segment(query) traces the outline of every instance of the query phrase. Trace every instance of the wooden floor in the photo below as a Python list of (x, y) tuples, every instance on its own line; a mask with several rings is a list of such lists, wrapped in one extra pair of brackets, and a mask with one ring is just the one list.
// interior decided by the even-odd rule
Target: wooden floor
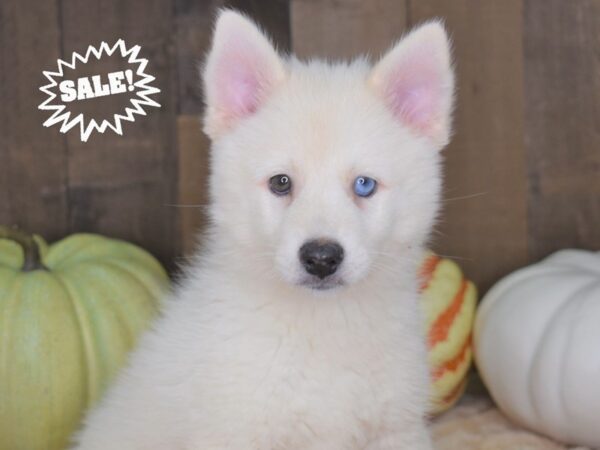
[[(568, 1), (558, 0), (292, 0), (288, 1), (114, 0), (1, 0), (0, 13), (0, 223), (18, 225), (54, 240), (72, 232), (93, 231), (128, 239), (147, 248), (172, 268), (192, 246), (195, 231), (204, 223), (202, 208), (180, 206), (205, 204), (208, 145), (198, 122), (203, 106), (197, 69), (208, 45), (215, 10), (223, 5), (240, 9), (255, 17), (274, 38), (281, 50), (307, 57), (347, 58), (364, 52), (376, 56), (411, 26), (434, 17), (443, 17), (453, 38), (459, 87), (455, 137), (446, 152), (445, 214), (435, 233), (433, 246), (439, 253), (455, 258), (484, 290), (505, 273), (563, 247), (600, 248), (600, 2), (594, 0)], [(141, 56), (149, 58), (148, 72), (156, 77), (161, 107), (125, 126), (123, 136), (112, 133), (95, 134), (84, 144), (75, 130), (61, 135), (56, 127), (41, 127), (48, 114), (36, 108), (45, 98), (38, 88), (46, 83), (41, 71), (53, 69), (58, 58), (66, 58), (74, 51), (83, 52), (88, 45), (120, 39), (142, 46)]]

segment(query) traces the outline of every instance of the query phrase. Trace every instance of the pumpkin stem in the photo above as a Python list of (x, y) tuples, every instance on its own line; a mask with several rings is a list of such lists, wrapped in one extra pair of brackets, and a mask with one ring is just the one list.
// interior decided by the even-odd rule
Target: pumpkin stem
[(7, 239), (15, 242), (20, 245), (23, 251), (24, 260), (22, 268), (22, 271), (27, 272), (37, 270), (47, 270), (47, 268), (42, 264), (40, 255), (39, 246), (32, 235), (16, 229), (0, 226), (0, 239)]

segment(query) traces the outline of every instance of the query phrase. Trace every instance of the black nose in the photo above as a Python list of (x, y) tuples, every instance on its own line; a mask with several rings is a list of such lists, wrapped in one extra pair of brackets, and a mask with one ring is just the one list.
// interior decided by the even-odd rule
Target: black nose
[(312, 240), (302, 245), (299, 252), (299, 258), (305, 269), (309, 274), (317, 276), (322, 279), (336, 272), (344, 257), (344, 250), (338, 243), (330, 241)]

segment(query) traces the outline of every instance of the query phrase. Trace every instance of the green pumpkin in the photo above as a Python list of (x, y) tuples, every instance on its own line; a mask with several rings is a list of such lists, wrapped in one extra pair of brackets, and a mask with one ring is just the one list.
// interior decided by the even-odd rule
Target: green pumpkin
[(121, 367), (140, 334), (154, 317), (168, 282), (164, 269), (150, 254), (132, 244), (92, 234), (76, 234), (48, 247), (42, 239), (0, 227), (0, 450), (62, 450), (67, 446), (70, 435), (76, 430), (84, 411), (98, 399), (117, 370)]

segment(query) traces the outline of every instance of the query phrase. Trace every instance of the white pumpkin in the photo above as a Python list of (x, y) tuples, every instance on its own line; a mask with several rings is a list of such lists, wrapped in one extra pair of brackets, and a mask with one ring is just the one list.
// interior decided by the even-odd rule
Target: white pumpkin
[(581, 250), (562, 250), (538, 263), (514, 272), (497, 283), (483, 299), (476, 318), (474, 333), (475, 359), (483, 380), (500, 409), (515, 422), (566, 443), (600, 448), (600, 254)]

